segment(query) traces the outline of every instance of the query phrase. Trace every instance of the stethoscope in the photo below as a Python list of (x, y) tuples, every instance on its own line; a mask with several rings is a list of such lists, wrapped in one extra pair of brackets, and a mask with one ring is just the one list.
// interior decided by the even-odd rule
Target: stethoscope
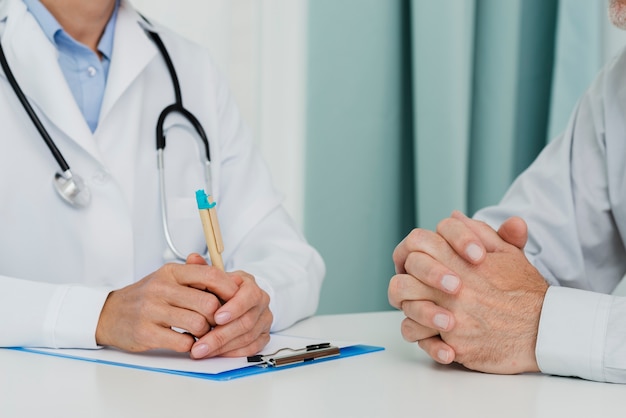
[[(207, 194), (212, 194), (210, 166), (211, 162), (208, 138), (199, 120), (183, 106), (180, 86), (176, 72), (169, 54), (158, 34), (144, 27), (147, 34), (155, 43), (165, 61), (173, 84), (175, 95), (175, 102), (163, 109), (159, 116), (156, 128), (156, 138), (157, 162), (162, 223), (163, 228), (168, 247), (177, 258), (185, 261), (186, 257), (174, 244), (169, 229), (167, 212), (164, 167), (164, 151), (166, 144), (166, 140), (163, 127), (165, 120), (170, 114), (179, 113), (192, 125), (203, 143), (205, 150), (205, 155), (203, 160)], [(60, 197), (71, 206), (78, 209), (88, 207), (91, 201), (91, 192), (81, 177), (72, 172), (68, 164), (29, 103), (14, 76), (9, 66), (0, 42), (0, 63), (11, 86), (60, 168), (60, 172), (55, 173), (53, 181), (54, 187)]]

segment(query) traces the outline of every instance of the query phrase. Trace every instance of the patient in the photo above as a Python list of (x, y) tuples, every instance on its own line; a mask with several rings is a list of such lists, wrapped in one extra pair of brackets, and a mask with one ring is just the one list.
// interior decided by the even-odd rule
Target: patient
[[(393, 256), (397, 274), (390, 281), (388, 292), (390, 303), (407, 315), (400, 329), (405, 340), (415, 342), (436, 361), (443, 364), (458, 362), (473, 370), (505, 374), (536, 372), (610, 382), (626, 383), (626, 298), (610, 295), (626, 272), (626, 112), (626, 51), (607, 64), (580, 100), (564, 133), (548, 145), (529, 168), (517, 178), (499, 204), (479, 211), (471, 220), (458, 211), (438, 224), (436, 232), (420, 229), (413, 230), (395, 249)], [(609, 14), (613, 24), (626, 29), (626, 0), (610, 0)]]

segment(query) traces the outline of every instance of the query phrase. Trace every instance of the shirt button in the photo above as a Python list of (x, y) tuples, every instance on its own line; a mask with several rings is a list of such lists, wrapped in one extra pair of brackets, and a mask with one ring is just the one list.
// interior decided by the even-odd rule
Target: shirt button
[(97, 71), (95, 67), (91, 66), (87, 68), (87, 72), (90, 77), (94, 77), (97, 73)]
[(94, 184), (99, 185), (103, 185), (107, 183), (109, 179), (109, 174), (105, 171), (99, 171), (95, 173), (94, 173), (92, 177)]

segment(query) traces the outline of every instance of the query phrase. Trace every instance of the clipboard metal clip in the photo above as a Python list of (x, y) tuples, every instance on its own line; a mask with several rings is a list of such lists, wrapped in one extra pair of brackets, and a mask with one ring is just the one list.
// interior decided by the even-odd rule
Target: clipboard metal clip
[(296, 363), (311, 361), (323, 358), (339, 356), (340, 352), (339, 348), (328, 343), (322, 343), (309, 345), (302, 349), (282, 348), (271, 354), (260, 354), (253, 356), (247, 357), (248, 362), (260, 363), (263, 367), (278, 367)]

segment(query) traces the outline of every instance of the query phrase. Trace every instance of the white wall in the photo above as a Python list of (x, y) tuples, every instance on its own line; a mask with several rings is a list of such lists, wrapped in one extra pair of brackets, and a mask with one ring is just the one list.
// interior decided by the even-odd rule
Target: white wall
[(300, 227), (303, 222), (303, 194), (306, 85), (306, 26), (307, 0), (131, 0), (132, 4), (147, 17), (169, 27), (208, 48), (222, 70), (229, 79), (230, 85), (244, 118), (251, 129), (272, 172), (276, 186), (285, 196), (285, 206)]

